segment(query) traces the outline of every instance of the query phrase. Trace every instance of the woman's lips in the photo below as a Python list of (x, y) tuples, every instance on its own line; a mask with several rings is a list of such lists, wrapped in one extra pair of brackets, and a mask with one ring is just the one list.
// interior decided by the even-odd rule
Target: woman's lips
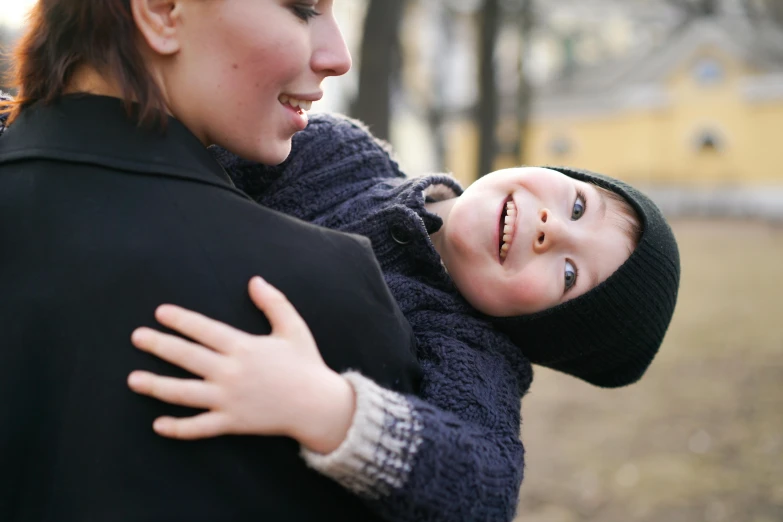
[(308, 121), (308, 116), (306, 111), (298, 107), (294, 107), (286, 103), (281, 104), (287, 112), (291, 116), (291, 120), (294, 127), (297, 131), (302, 131), (307, 127)]

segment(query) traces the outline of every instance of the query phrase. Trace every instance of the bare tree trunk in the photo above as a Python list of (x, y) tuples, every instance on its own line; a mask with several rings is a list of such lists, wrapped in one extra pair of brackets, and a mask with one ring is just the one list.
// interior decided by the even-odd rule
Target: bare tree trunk
[(383, 139), (390, 139), (391, 103), (394, 83), (399, 76), (401, 54), (399, 48), (398, 32), (405, 2), (401, 0), (370, 0), (364, 25), (360, 63), (358, 96), (352, 108), (352, 115), (366, 123), (375, 135)]
[(743, 6), (750, 19), (757, 23), (762, 20), (770, 20), (778, 29), (783, 30), (783, 3), (779, 0), (743, 0)]
[(517, 20), (521, 37), (519, 69), (519, 82), (517, 98), (517, 111), (516, 118), (518, 139), (517, 144), (517, 157), (520, 164), (524, 164), (527, 134), (529, 123), (533, 91), (525, 72), (525, 63), (529, 54), (529, 45), (531, 33), (535, 23), (533, 9), (533, 0), (522, 0)]
[(479, 101), (478, 112), (479, 134), (478, 178), (492, 171), (497, 148), (496, 130), (498, 115), (498, 93), (494, 60), (495, 45), (497, 40), (499, 21), (499, 0), (485, 0), (483, 9), (481, 13), (481, 21), (479, 57), (480, 74), (479, 81)]
[(434, 2), (428, 6), (432, 10), (426, 15), (436, 17), (438, 30), (435, 58), (430, 65), (432, 72), (431, 80), (433, 92), (437, 94), (431, 97), (427, 109), (427, 122), (433, 137), (433, 141), (435, 160), (438, 169), (442, 169), (445, 162), (447, 148), (444, 132), (444, 125), (447, 110), (441, 95), (446, 90), (449, 79), (448, 71), (449, 61), (442, 58), (445, 53), (450, 49), (454, 39), (453, 14), (449, 6), (442, 2)]
[(18, 33), (5, 26), (0, 25), (0, 89), (10, 93), (10, 85), (12, 81), (10, 77), (11, 67), (11, 54), (15, 40), (18, 38)]

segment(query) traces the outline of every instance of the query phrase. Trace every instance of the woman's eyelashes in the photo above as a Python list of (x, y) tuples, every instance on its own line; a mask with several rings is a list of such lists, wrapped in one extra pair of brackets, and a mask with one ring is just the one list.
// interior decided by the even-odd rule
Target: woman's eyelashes
[(584, 192), (577, 188), (577, 195), (572, 208), (571, 220), (575, 221), (579, 219), (583, 216), (585, 212), (587, 207), (586, 200), (586, 196)]
[(302, 20), (307, 22), (313, 18), (322, 14), (315, 9), (315, 5), (317, 5), (317, 2), (300, 2), (292, 5), (291, 8), (296, 16)]
[(567, 259), (565, 263), (564, 276), (564, 294), (568, 292), (575, 285), (578, 278), (578, 268)]

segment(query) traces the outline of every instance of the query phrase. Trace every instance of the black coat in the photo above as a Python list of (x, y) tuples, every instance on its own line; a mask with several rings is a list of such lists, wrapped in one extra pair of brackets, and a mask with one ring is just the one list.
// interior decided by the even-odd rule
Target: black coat
[(294, 441), (280, 437), (227, 437), (191, 442), (173, 441), (154, 434), (151, 421), (161, 414), (193, 414), (192, 410), (170, 406), (132, 393), (125, 384), (128, 373), (137, 368), (181, 377), (187, 374), (132, 347), (128, 338), (135, 326), (156, 326), (152, 311), (163, 302), (179, 304), (254, 333), (269, 333), (269, 325), (247, 296), (247, 284), (252, 275), (261, 275), (286, 294), (308, 323), (327, 364), (338, 371), (353, 367), (395, 391), (415, 392), (419, 376), (411, 331), (388, 291), (367, 240), (311, 226), (255, 204), (235, 188), (198, 140), (178, 122), (170, 118), (166, 132), (140, 128), (127, 118), (118, 99), (68, 96), (53, 106), (27, 108), (0, 142), (0, 521), (70, 521), (240, 521), (373, 520), (359, 500), (304, 465)]

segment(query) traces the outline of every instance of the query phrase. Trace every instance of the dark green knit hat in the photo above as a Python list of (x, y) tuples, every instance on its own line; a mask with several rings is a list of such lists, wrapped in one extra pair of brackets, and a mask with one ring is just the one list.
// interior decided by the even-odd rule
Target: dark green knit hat
[(645, 195), (623, 182), (592, 172), (572, 168), (550, 167), (578, 180), (594, 184), (622, 196), (638, 214), (642, 227), (642, 234), (637, 247), (626, 261), (607, 280), (580, 296), (550, 309), (526, 316), (511, 318), (494, 318), (493, 322), (516, 343), (531, 362), (567, 373), (600, 387), (619, 387), (635, 382), (642, 376), (657, 352), (673, 315), (679, 286), (680, 266), (678, 249), (673, 233), (657, 206)]

